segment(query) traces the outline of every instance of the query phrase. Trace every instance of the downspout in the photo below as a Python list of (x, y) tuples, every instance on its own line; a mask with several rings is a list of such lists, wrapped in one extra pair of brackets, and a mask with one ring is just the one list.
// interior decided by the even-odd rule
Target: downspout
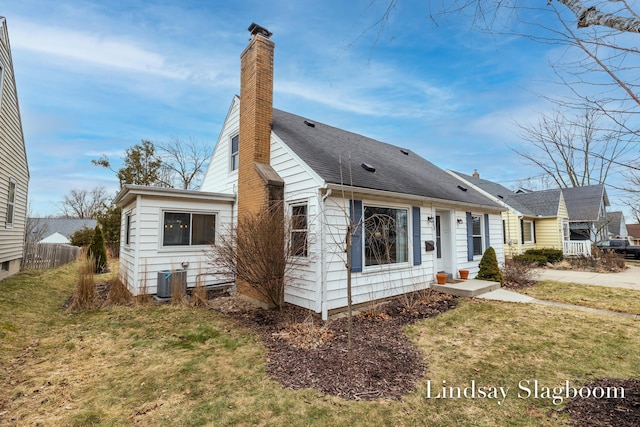
[(321, 212), (320, 216), (321, 221), (320, 228), (321, 253), (320, 256), (321, 260), (320, 265), (320, 273), (321, 303), (321, 312), (322, 320), (328, 320), (327, 295), (327, 291), (326, 289), (327, 285), (325, 276), (326, 266), (326, 253), (325, 230), (326, 223), (325, 210), (325, 203), (327, 198), (331, 196), (332, 190), (326, 187), (319, 189), (319, 194), (321, 194), (322, 190), (326, 190), (325, 196), (321, 196), (321, 202), (320, 206)]

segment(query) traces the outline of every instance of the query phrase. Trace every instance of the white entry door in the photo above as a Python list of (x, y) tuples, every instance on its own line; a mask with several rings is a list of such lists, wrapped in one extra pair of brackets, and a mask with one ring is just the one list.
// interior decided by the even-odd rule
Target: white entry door
[(438, 272), (445, 271), (443, 272), (452, 273), (452, 263), (451, 224), (451, 216), (449, 211), (436, 211), (436, 228), (435, 232), (436, 236), (436, 251), (437, 261), (436, 266)]

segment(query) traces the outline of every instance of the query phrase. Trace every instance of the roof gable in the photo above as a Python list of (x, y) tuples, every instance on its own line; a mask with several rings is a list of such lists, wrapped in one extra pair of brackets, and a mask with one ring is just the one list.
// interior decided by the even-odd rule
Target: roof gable
[(600, 217), (602, 203), (606, 207), (609, 203), (603, 183), (602, 184), (588, 186), (565, 188), (562, 189), (570, 220), (573, 221), (597, 221)]
[(273, 132), (301, 159), (327, 183), (344, 185), (442, 200), (473, 204), (496, 208), (501, 207), (472, 188), (466, 188), (454, 177), (411, 151), (321, 123), (307, 120), (302, 117), (276, 109), (273, 110)]

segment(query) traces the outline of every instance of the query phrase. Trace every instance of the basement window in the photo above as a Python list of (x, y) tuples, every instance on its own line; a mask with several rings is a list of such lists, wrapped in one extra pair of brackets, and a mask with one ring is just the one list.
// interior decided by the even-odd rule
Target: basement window
[(231, 140), (231, 152), (230, 165), (231, 171), (234, 171), (238, 169), (239, 163), (238, 164), (239, 158), (239, 135), (235, 135)]
[(208, 214), (181, 212), (164, 212), (163, 246), (200, 246), (214, 243), (215, 239), (216, 214)]

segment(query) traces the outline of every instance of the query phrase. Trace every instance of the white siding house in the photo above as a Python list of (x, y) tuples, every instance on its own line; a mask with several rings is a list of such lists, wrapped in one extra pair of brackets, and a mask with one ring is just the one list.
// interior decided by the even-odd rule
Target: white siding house
[[(204, 263), (202, 248), (168, 246), (162, 243), (163, 227), (167, 225), (166, 212), (216, 212), (216, 227), (236, 223), (238, 196), (246, 197), (255, 188), (253, 181), (241, 182), (247, 193), (238, 194), (238, 157), (266, 147), (269, 170), (284, 184), (283, 195), (286, 216), (297, 218), (291, 237), (304, 242), (296, 259), (296, 268), (285, 283), (285, 301), (320, 313), (326, 319), (330, 311), (346, 307), (347, 249), (345, 241), (348, 231), (352, 229), (353, 243), (350, 250), (353, 302), (359, 304), (429, 287), (438, 272), (447, 272), (457, 277), (457, 269), (467, 269), (475, 276), (482, 253), (492, 245), (500, 262), (504, 259), (501, 206), (474, 189), (462, 186), (456, 178), (411, 151), (275, 109), (270, 104), (256, 116), (242, 116), (241, 98), (234, 97), (218, 139), (200, 192), (190, 191), (149, 189), (127, 186), (116, 199), (122, 209), (121, 270), (126, 272), (132, 290), (140, 293), (141, 283), (152, 293), (157, 271), (181, 267), (184, 260), (191, 266)], [(261, 69), (251, 74), (270, 79), (269, 44), (261, 40), (245, 49), (264, 49), (265, 60), (256, 62)], [(239, 138), (242, 121), (245, 130), (259, 121), (268, 139)], [(196, 274), (189, 272), (188, 286), (194, 286)], [(264, 168), (265, 164), (255, 160), (249, 167)], [(253, 37), (269, 37), (271, 33), (265, 30)], [(249, 103), (256, 100), (245, 93), (245, 98)], [(260, 90), (267, 90), (270, 84), (263, 84)]]
[(18, 272), (23, 256), (26, 224), (29, 172), (16, 86), (6, 21), (4, 17), (0, 17), (0, 280)]
[(141, 293), (156, 294), (158, 271), (187, 270), (187, 286), (195, 286), (197, 280), (204, 285), (212, 285), (224, 280), (225, 276), (208, 270), (206, 262), (206, 252), (219, 233), (225, 232), (225, 227), (231, 223), (233, 204), (235, 200), (233, 196), (197, 191), (179, 190), (127, 185), (119, 194), (115, 201), (122, 209), (120, 262), (121, 276), (135, 296)]

